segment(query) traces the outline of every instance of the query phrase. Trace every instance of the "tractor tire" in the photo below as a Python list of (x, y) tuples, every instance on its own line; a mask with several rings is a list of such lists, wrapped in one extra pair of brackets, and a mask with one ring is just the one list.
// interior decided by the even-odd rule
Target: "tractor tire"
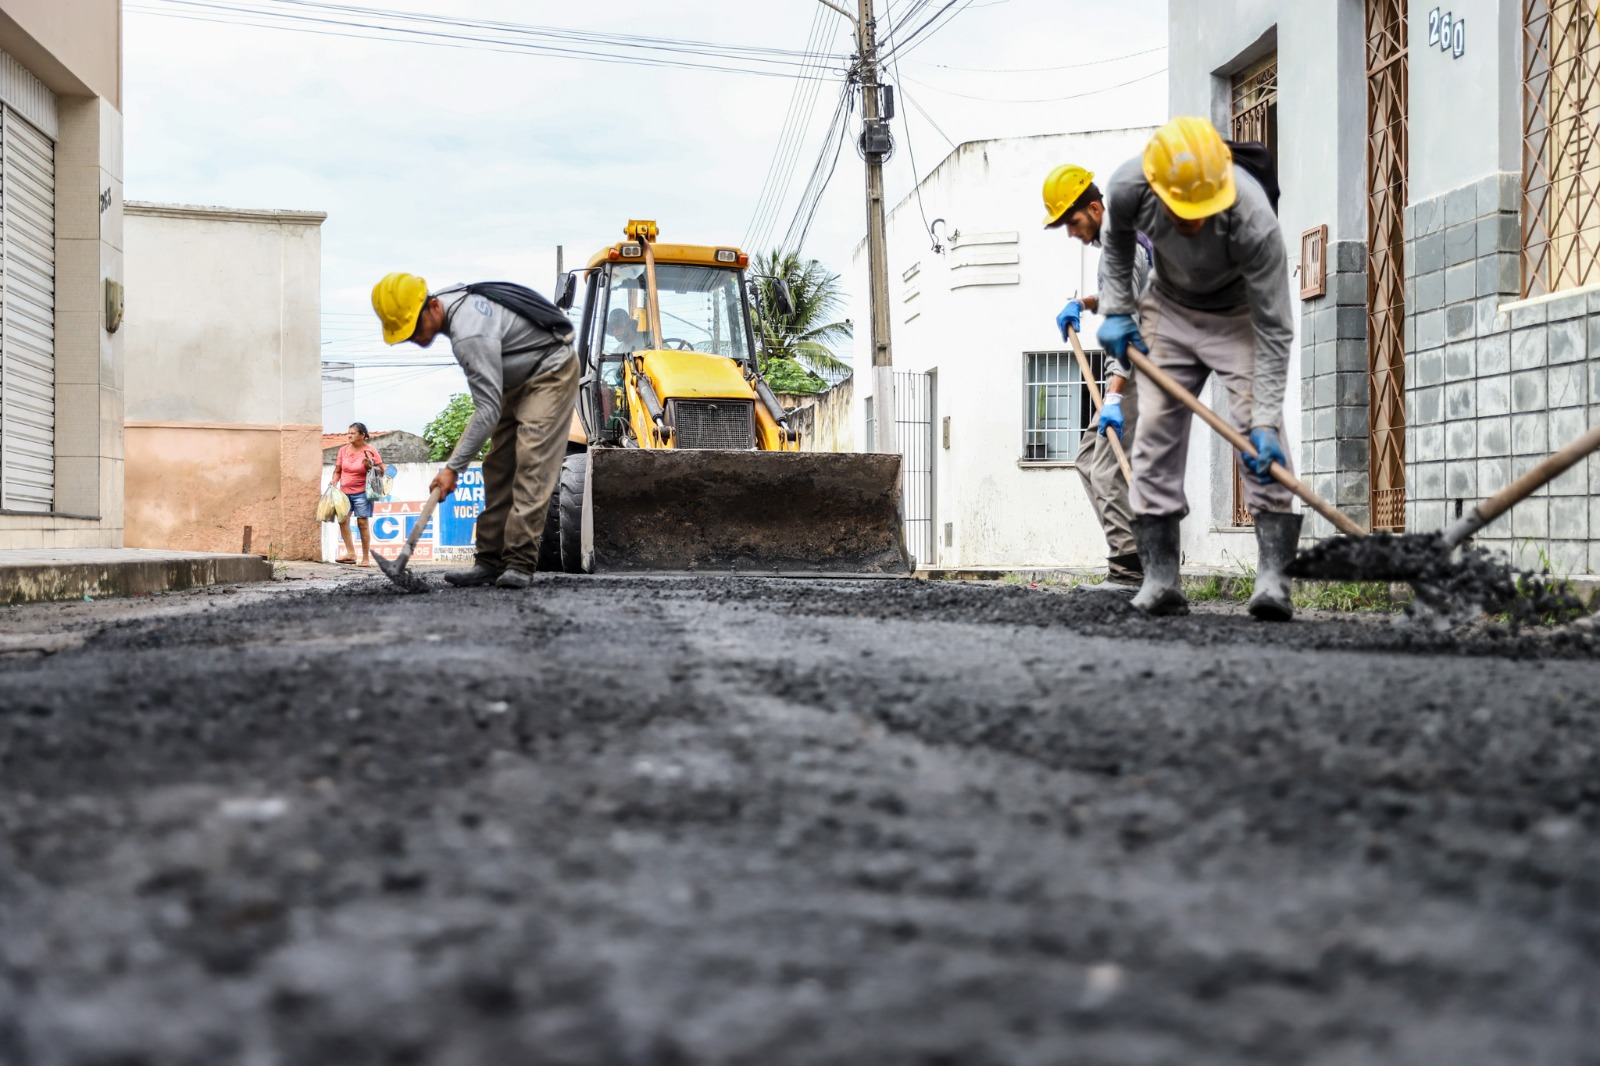
[(561, 569), (568, 573), (582, 573), (582, 525), (587, 456), (583, 452), (566, 456), (562, 466), (557, 494), (559, 501), (559, 532)]
[(541, 572), (560, 572), (562, 568), (560, 536), (560, 495), (559, 485), (552, 492), (547, 511), (546, 520), (537, 558), (537, 570)]

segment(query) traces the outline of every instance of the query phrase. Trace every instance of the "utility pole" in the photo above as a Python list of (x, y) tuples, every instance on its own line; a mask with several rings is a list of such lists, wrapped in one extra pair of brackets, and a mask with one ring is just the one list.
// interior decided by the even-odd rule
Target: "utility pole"
[(889, 147), (888, 116), (881, 116), (877, 45), (872, 0), (860, 0), (857, 24), (864, 119), (862, 145), (866, 163), (866, 195), (870, 289), (871, 347), (876, 435), (870, 446), (879, 453), (897, 453), (894, 384), (892, 360), (882, 164)]

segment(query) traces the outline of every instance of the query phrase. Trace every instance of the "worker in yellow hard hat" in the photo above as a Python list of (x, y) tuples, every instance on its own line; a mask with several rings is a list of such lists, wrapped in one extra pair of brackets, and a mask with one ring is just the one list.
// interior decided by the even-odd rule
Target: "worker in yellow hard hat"
[(372, 304), (387, 344), (410, 342), (426, 348), (440, 335), (449, 337), (453, 355), (466, 375), (475, 410), (450, 457), (429, 485), (443, 498), (456, 490), (458, 479), (488, 442), (494, 442), (483, 462), (484, 507), (476, 522), (474, 567), (444, 576), (446, 581), (459, 586), (496, 585), (509, 588), (527, 588), (535, 571), (550, 498), (556, 487), (578, 389), (579, 365), (571, 346), (575, 331), (564, 313), (535, 291), (503, 281), (455, 286), (431, 293), (424, 279), (407, 273), (390, 273), (373, 286)]
[[(1227, 392), (1231, 417), (1257, 453), (1241, 459), (1247, 503), (1255, 520), (1258, 560), (1250, 613), (1261, 620), (1288, 620), (1293, 614), (1285, 568), (1293, 558), (1301, 523), (1288, 490), (1268, 476), (1271, 462), (1291, 466), (1282, 438), (1286, 374), (1293, 330), (1285, 245), (1276, 214), (1276, 179), (1261, 145), (1231, 146), (1205, 118), (1179, 117), (1157, 130), (1142, 155), (1118, 167), (1107, 187), (1108, 222), (1103, 253), (1099, 341), (1108, 352), (1121, 359), (1131, 348), (1143, 353), (1194, 394), (1214, 372)], [(1179, 582), (1179, 525), (1188, 508), (1183, 482), (1191, 418), (1187, 408), (1157, 389), (1145, 390), (1142, 423), (1131, 456), (1134, 523), (1145, 579), (1133, 605), (1152, 614), (1184, 613), (1188, 610)], [(1148, 236), (1160, 271), (1141, 299), (1135, 269), (1139, 233)]]
[[(1105, 389), (1094, 432), (1083, 432), (1074, 464), (1108, 542), (1107, 581), (1112, 584), (1138, 586), (1144, 575), (1133, 530), (1128, 481), (1106, 435), (1116, 434), (1125, 450), (1131, 449), (1137, 425), (1138, 399), (1132, 368), (1125, 360), (1109, 359), (1105, 369)], [(1062, 229), (1087, 246), (1101, 248), (1105, 217), (1104, 198), (1090, 171), (1077, 165), (1061, 165), (1049, 172), (1043, 187), (1046, 229)], [(1098, 295), (1071, 298), (1055, 319), (1064, 344), (1070, 343), (1067, 330), (1080, 331), (1083, 312), (1098, 313)], [(1146, 240), (1135, 248), (1135, 290), (1142, 295), (1155, 265)]]

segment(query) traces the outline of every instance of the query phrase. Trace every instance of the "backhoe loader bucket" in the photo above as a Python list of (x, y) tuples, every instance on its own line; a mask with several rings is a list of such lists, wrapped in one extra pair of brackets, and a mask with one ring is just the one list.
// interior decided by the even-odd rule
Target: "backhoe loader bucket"
[(912, 571), (903, 536), (899, 454), (594, 448), (588, 452), (582, 535), (584, 569), (593, 573), (644, 572), (726, 572), (797, 575), (905, 576)]

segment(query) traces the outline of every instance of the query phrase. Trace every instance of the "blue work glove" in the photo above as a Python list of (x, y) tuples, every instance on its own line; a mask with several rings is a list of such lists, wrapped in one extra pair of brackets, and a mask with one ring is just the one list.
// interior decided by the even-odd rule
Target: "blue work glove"
[(1118, 439), (1123, 438), (1124, 418), (1121, 405), (1122, 398), (1120, 393), (1111, 393), (1104, 396), (1098, 423), (1098, 435), (1106, 436), (1108, 428), (1114, 430)]
[(1265, 485), (1272, 483), (1273, 479), (1268, 471), (1271, 464), (1275, 462), (1287, 468), (1288, 461), (1277, 432), (1272, 429), (1259, 427), (1251, 430), (1249, 439), (1257, 454), (1254, 458), (1247, 456), (1242, 457), (1245, 465), (1255, 476), (1260, 484)]
[(1116, 314), (1105, 317), (1097, 335), (1100, 346), (1119, 360), (1126, 360), (1126, 351), (1130, 345), (1146, 355), (1149, 351), (1131, 315)]
[(1063, 341), (1069, 340), (1067, 331), (1069, 326), (1075, 331), (1081, 332), (1081, 315), (1084, 309), (1083, 304), (1077, 300), (1069, 301), (1056, 318), (1056, 322)]

